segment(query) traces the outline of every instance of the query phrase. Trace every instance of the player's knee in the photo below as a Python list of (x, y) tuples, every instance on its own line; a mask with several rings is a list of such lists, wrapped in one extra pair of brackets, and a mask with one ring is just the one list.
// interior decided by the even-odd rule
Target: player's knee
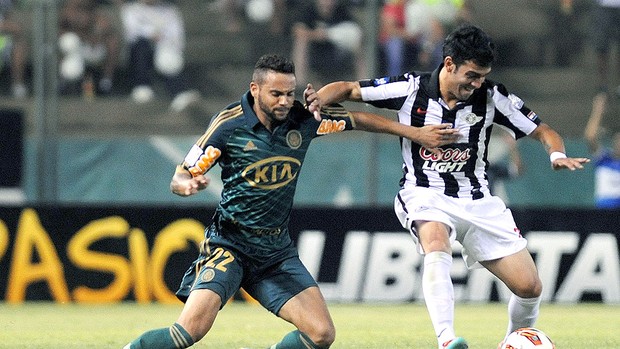
[(314, 344), (320, 348), (329, 348), (335, 340), (336, 335), (335, 326), (326, 324), (317, 328), (311, 333), (307, 334)]
[(535, 298), (539, 297), (542, 293), (542, 282), (538, 277), (534, 277), (529, 280), (523, 282), (518, 285), (513, 291), (514, 294), (522, 298)]

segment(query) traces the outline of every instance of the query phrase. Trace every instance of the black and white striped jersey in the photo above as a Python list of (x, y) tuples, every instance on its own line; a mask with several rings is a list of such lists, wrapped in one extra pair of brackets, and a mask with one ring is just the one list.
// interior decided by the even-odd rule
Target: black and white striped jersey
[(517, 139), (530, 134), (541, 122), (537, 115), (525, 106), (520, 98), (508, 92), (503, 85), (487, 80), (472, 95), (468, 100), (460, 102), (451, 110), (441, 98), (439, 91), (439, 68), (433, 72), (423, 73), (410, 72), (399, 76), (360, 81), (362, 100), (377, 107), (397, 110), (400, 123), (420, 127), (433, 124), (450, 123), (463, 135), (459, 142), (440, 147), (442, 156), (437, 156), (418, 144), (406, 139), (401, 139), (401, 146), (404, 176), (401, 184), (406, 187), (411, 185), (436, 189), (451, 197), (479, 198), (489, 193), (486, 171), (488, 166), (487, 149), (493, 124), (502, 126)]

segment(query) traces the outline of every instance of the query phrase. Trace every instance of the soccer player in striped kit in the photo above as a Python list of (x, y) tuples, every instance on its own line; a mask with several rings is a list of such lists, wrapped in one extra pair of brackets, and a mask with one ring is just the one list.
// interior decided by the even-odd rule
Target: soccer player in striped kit
[[(249, 91), (214, 117), (205, 133), (189, 151), (182, 164), (177, 167), (170, 184), (172, 192), (181, 196), (195, 195), (208, 186), (209, 180), (203, 175), (217, 163), (222, 169), (223, 192), (212, 223), (207, 227), (198, 258), (187, 270), (176, 296), (186, 304), (176, 322), (170, 327), (148, 331), (126, 345), (125, 349), (176, 349), (187, 348), (204, 337), (211, 328), (219, 311), (241, 287), (268, 310), (297, 327), (270, 349), (328, 349), (335, 339), (335, 329), (322, 295), (315, 281), (300, 261), (296, 248), (289, 235), (288, 223), (299, 173), (312, 138), (354, 129), (392, 134), (408, 138), (432, 147), (456, 141), (457, 132), (444, 126), (412, 127), (381, 116), (362, 112), (350, 112), (339, 106), (329, 106), (313, 116), (295, 97), (296, 82), (293, 62), (276, 55), (264, 55), (256, 63)], [(306, 104), (316, 110), (317, 92), (308, 84), (303, 96)]]
[(508, 92), (503, 85), (486, 79), (494, 59), (494, 45), (486, 33), (476, 26), (463, 25), (448, 35), (443, 45), (443, 62), (435, 71), (420, 73), (414, 72), (371, 80), (333, 82), (318, 90), (319, 100), (312, 108), (348, 100), (366, 102), (378, 107), (396, 110), (401, 123), (418, 127), (448, 123), (462, 135), (460, 139), (448, 145), (432, 148), (407, 140), (401, 140), (404, 176), (402, 187), (395, 199), (395, 211), (403, 226), (410, 231), (418, 251), (424, 255), (422, 286), (426, 305), (436, 334), (439, 349), (468, 349), (466, 339), (456, 336), (454, 329), (454, 292), (450, 272), (452, 261), (451, 244), (457, 239), (463, 246), (463, 256), (468, 268), (483, 266), (500, 279), (513, 293), (508, 305), (509, 315), (507, 334), (520, 327), (532, 326), (538, 315), (542, 285), (532, 258), (509, 210), (501, 199), (490, 194), (488, 187), (486, 150), (493, 125), (501, 126), (517, 139), (530, 135), (542, 143), (550, 156), (551, 168), (556, 169), (580, 170), (590, 159), (566, 157), (562, 137), (545, 123), (516, 96)]

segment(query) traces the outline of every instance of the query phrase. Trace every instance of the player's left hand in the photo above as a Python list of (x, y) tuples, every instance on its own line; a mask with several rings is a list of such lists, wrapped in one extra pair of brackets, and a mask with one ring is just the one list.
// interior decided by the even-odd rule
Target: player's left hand
[(321, 121), (320, 104), (319, 97), (312, 85), (312, 84), (308, 83), (306, 88), (304, 91), (304, 98), (306, 107), (314, 116), (317, 121)]
[(568, 169), (572, 171), (584, 168), (583, 164), (589, 163), (591, 159), (587, 158), (572, 158), (566, 157), (568, 158), (559, 158), (554, 160), (552, 164), (553, 170)]

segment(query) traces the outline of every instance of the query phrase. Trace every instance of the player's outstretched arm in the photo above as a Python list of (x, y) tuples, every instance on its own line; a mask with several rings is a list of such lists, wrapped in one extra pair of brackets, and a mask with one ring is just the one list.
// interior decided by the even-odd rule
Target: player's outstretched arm
[(308, 109), (314, 116), (317, 121), (321, 121), (320, 111), (321, 107), (331, 104), (344, 102), (345, 101), (361, 101), (361, 92), (359, 82), (355, 81), (336, 81), (328, 84), (315, 92), (311, 84), (308, 84), (306, 89), (304, 92), (304, 97)]
[(189, 172), (182, 168), (177, 167), (170, 184), (170, 188), (173, 193), (182, 196), (189, 196), (195, 194), (199, 191), (205, 189), (209, 183), (209, 179), (203, 175), (199, 175), (193, 178)]
[(583, 164), (590, 162), (590, 158), (571, 158), (566, 156), (566, 154), (563, 140), (559, 134), (549, 126), (546, 124), (542, 123), (532, 132), (531, 136), (542, 143), (550, 156), (551, 165), (554, 170), (564, 169), (568, 169), (572, 171), (579, 169), (583, 169)]
[(335, 81), (324, 86), (317, 91), (321, 104), (324, 105), (336, 103), (340, 103), (346, 101), (362, 101), (361, 88), (358, 81)]
[(457, 129), (451, 129), (452, 125), (448, 123), (437, 125), (428, 125), (421, 127), (416, 127), (402, 124), (394, 120), (372, 113), (357, 111), (352, 112), (354, 118), (356, 130), (391, 134), (406, 138), (423, 146), (429, 149), (456, 142), (462, 136)]

